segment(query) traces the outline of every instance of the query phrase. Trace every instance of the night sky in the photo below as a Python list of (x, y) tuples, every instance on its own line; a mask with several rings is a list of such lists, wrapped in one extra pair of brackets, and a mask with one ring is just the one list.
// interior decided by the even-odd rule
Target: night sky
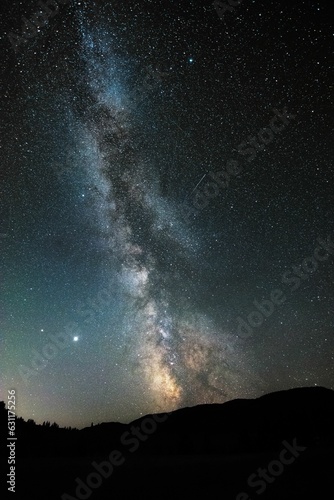
[(37, 29), (29, 21), (41, 10), (36, 0), (1, 2), (1, 120), (0, 153), (1, 218), (0, 243), (0, 400), (7, 400), (7, 389), (17, 389), (17, 414), (40, 423), (45, 420), (78, 427), (105, 421), (129, 422), (143, 414), (240, 398), (252, 398), (280, 389), (319, 385), (334, 389), (333, 287), (334, 269), (333, 170), (333, 27), (329, 1), (244, 0), (229, 9), (198, 1), (63, 1)]

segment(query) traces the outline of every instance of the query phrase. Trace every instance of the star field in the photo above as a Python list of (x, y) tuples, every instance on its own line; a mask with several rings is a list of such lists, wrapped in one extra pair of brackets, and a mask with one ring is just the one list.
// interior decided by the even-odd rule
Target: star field
[[(245, 0), (221, 17), (211, 2), (143, 1), (129, 2), (59, 2), (59, 10), (31, 36), (16, 46), (23, 32), (22, 16), (29, 20), (39, 9), (37, 2), (3, 2), (0, 39), (3, 57), (1, 72), (1, 232), (0, 401), (11, 387), (17, 389), (18, 415), (41, 422), (47, 420), (78, 427), (104, 421), (130, 421), (142, 414), (259, 395), (285, 388), (320, 385), (333, 389), (333, 279), (334, 239), (332, 183), (333, 32), (328, 1), (289, 3)], [(67, 345), (60, 347), (59, 335), (67, 335)]]

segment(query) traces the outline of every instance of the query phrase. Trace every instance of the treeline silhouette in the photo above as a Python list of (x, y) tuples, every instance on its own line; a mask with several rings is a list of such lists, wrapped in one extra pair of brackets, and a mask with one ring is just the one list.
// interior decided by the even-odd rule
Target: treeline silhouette
[[(60, 428), (56, 423), (44, 422), (39, 426), (31, 419), (16, 418), (16, 428), (18, 461), (23, 464), (19, 477), (24, 478), (35, 498), (60, 498), (64, 490), (74, 496), (76, 476), (85, 479), (92, 471), (92, 461), (105, 461), (113, 450), (118, 450), (125, 459), (124, 464), (116, 468), (111, 478), (103, 482), (103, 486), (95, 491), (92, 499), (120, 498), (139, 499), (199, 498), (203, 496), (214, 499), (218, 488), (221, 497), (235, 500), (240, 490), (247, 489), (247, 478), (260, 467), (278, 458), (284, 442), (307, 448), (292, 466), (285, 466), (285, 472), (272, 485), (268, 483), (268, 493), (261, 494), (261, 499), (309, 498), (308, 494), (312, 492), (314, 498), (325, 498), (325, 492), (332, 480), (334, 441), (334, 391), (320, 387), (307, 388), (299, 388), (268, 394), (253, 400), (233, 400), (223, 404), (200, 405), (177, 410), (169, 414), (156, 415), (158, 423), (153, 425), (154, 416), (147, 415), (127, 424), (109, 422), (87, 427), (80, 430), (73, 428)], [(7, 414), (4, 403), (0, 403), (0, 421), (6, 428)], [(176, 493), (173, 481), (179, 485)], [(35, 478), (35, 469), (40, 472)], [(166, 473), (169, 479), (166, 483)]]
[[(75, 428), (69, 427), (60, 428), (56, 422), (52, 423), (44, 420), (43, 424), (38, 424), (32, 419), (25, 420), (21, 417), (17, 416), (15, 420), (15, 435), (18, 444), (20, 456), (59, 456), (68, 454), (68, 444), (76, 441), (76, 436), (79, 431)], [(4, 402), (0, 400), (0, 423), (3, 435), (3, 430), (7, 428), (7, 424), (8, 418), (6, 406)], [(74, 454), (80, 452), (79, 446), (77, 449), (73, 449)], [(71, 435), (70, 441), (67, 439)]]
[[(292, 389), (269, 394), (253, 400), (233, 400), (223, 404), (200, 405), (173, 411), (164, 422), (156, 425), (156, 430), (149, 434), (149, 439), (139, 440), (140, 444), (135, 451), (142, 454), (165, 454), (204, 453), (225, 454), (274, 450), (279, 448), (283, 440), (298, 439), (301, 444), (312, 447), (330, 443), (334, 444), (334, 391), (320, 387)], [(110, 422), (84, 428), (80, 430), (70, 427), (60, 428), (58, 424), (47, 421), (38, 426), (31, 418), (27, 421), (20, 417), (16, 418), (16, 435), (20, 444), (20, 453), (33, 456), (86, 456), (96, 453), (107, 453), (114, 448), (132, 451), (136, 446), (128, 446), (119, 440), (127, 432), (132, 435), (132, 427), (141, 427), (141, 423), (150, 416), (144, 416), (128, 424)], [(0, 402), (0, 419), (7, 420), (5, 404)]]

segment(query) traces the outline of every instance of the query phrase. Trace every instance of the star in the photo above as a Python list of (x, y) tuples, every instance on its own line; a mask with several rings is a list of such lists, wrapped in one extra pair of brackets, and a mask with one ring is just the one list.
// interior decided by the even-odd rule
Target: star
[[(330, 376), (334, 346), (330, 298), (333, 294), (331, 221), (333, 208), (330, 197), (333, 175), (328, 164), (330, 117), (325, 111), (333, 98), (329, 59), (332, 32), (324, 28), (325, 7), (314, 17), (314, 2), (303, 2), (306, 22), (300, 25), (300, 50), (295, 51), (295, 12), (292, 5), (267, 17), (275, 2), (254, 2), (235, 8), (245, 29), (238, 31), (240, 20), (227, 11), (221, 19), (214, 9), (204, 23), (201, 9), (192, 10), (189, 22), (172, 7), (161, 19), (141, 8), (140, 23), (135, 22), (137, 11), (98, 1), (91, 10), (80, 0), (73, 11), (62, 9), (34, 41), (18, 37), (20, 53), (16, 54), (9, 38), (0, 85), (6, 89), (0, 128), (16, 132), (8, 134), (6, 149), (0, 147), (0, 161), (5, 170), (1, 196), (5, 206), (1, 245), (0, 285), (4, 290), (5, 307), (0, 307), (0, 366), (4, 365), (4, 385), (11, 386), (12, 367), (28, 366), (40, 350), (50, 357), (47, 369), (27, 381), (33, 397), (28, 398), (26, 380), (18, 380), (23, 416), (30, 418), (32, 401), (38, 401), (38, 421), (49, 415), (60, 424), (86, 425), (86, 418), (129, 421), (141, 414), (262, 394), (297, 382), (333, 386)], [(60, 387), (87, 392), (75, 400), (75, 411), (60, 406)], [(8, 16), (10, 33), (20, 29), (18, 19)], [(247, 321), (249, 337), (239, 335), (241, 321)], [(11, 363), (1, 363), (1, 355), (12, 355)], [(238, 34), (238, 44), (225, 30)], [(85, 377), (89, 383), (84, 389), (79, 381)], [(322, 148), (312, 148), (321, 137)], [(307, 119), (298, 119), (303, 108)]]

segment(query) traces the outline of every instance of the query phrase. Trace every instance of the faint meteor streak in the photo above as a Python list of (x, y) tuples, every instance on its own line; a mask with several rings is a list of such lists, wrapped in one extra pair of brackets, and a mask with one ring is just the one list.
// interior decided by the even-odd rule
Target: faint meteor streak
[(206, 176), (208, 174), (204, 174), (200, 181), (198, 183), (190, 194), (192, 194), (197, 188), (201, 183)]

